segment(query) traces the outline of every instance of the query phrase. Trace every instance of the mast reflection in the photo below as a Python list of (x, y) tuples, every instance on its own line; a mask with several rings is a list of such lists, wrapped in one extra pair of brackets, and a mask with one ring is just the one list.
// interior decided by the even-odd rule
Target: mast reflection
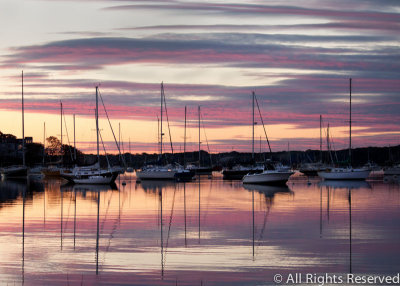
[(329, 211), (329, 192), (330, 188), (342, 190), (347, 190), (348, 211), (349, 213), (349, 273), (353, 272), (352, 249), (352, 190), (357, 189), (370, 189), (371, 187), (369, 183), (365, 181), (332, 181), (327, 180), (319, 182), (319, 185), (327, 187), (328, 193), (328, 213)]
[(289, 194), (294, 193), (286, 186), (273, 186), (267, 185), (247, 184), (242, 185), (246, 190), (251, 191), (252, 195), (252, 253), (253, 261), (255, 258), (255, 232), (256, 234), (255, 227), (255, 198), (254, 193), (255, 191), (264, 197), (265, 201), (266, 209), (264, 217), (263, 226), (260, 232), (259, 240), (261, 240), (263, 236), (265, 229), (268, 215), (270, 211), (273, 201), (275, 194), (280, 193), (284, 193)]

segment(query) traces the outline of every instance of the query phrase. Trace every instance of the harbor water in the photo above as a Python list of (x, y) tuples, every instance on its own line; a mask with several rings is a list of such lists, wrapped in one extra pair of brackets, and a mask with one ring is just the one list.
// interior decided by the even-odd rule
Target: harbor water
[(398, 182), (378, 180), (363, 182), (328, 182), (296, 175), (284, 186), (243, 185), (240, 181), (225, 181), (217, 174), (211, 178), (202, 177), (192, 182), (180, 183), (161, 181), (145, 181), (138, 183), (134, 175), (121, 175), (114, 186), (65, 185), (65, 181), (54, 179), (40, 182), (10, 181), (0, 182), (0, 285), (275, 285), (276, 274), (282, 275), (283, 282), (291, 275), (344, 275), (351, 273), (358, 275), (397, 275), (400, 263), (400, 186)]

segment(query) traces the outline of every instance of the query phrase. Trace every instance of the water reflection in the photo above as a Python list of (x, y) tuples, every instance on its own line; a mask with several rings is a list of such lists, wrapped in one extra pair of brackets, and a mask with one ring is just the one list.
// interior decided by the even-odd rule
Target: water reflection
[(349, 219), (348, 217), (349, 225), (349, 231), (348, 229), (349, 237), (349, 269), (348, 273), (353, 273), (352, 268), (353, 268), (352, 261), (352, 200), (351, 202), (352, 194), (352, 189), (364, 189), (366, 190), (371, 189), (371, 185), (367, 181), (337, 180), (326, 180), (322, 181), (318, 184), (320, 187), (320, 232), (322, 238), (322, 186), (326, 187), (328, 196), (328, 200), (327, 201), (328, 205), (327, 210), (328, 208), (328, 221), (329, 219), (329, 200), (330, 192), (331, 188), (339, 190), (343, 190), (347, 191), (348, 211)]
[(194, 182), (181, 183), (144, 181), (138, 185), (132, 177), (125, 177), (126, 186), (120, 182), (114, 187), (97, 186), (63, 185), (59, 180), (47, 180), (36, 186), (26, 182), (0, 182), (0, 284), (51, 285), (88, 285), (128, 283), (132, 285), (246, 285), (271, 284), (275, 273), (347, 273), (394, 273), (400, 262), (399, 231), (397, 222), (400, 217), (400, 197), (398, 184), (339, 182), (322, 182), (297, 179), (289, 182), (290, 187), (247, 185), (232, 181), (226, 182), (216, 176), (211, 180), (203, 178)]

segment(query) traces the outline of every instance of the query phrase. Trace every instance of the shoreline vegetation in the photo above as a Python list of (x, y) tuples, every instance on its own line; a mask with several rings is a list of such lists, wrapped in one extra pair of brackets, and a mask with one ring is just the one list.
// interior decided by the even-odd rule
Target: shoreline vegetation
[[(304, 163), (309, 163), (321, 161), (321, 154), (320, 150), (293, 151), (265, 152), (255, 154), (255, 160), (253, 161), (251, 152), (240, 152), (234, 151), (208, 154), (208, 152), (201, 150), (202, 166), (212, 166), (215, 170), (219, 170), (225, 167), (231, 167), (237, 164), (246, 165), (251, 165), (257, 162), (263, 162), (269, 159), (282, 162), (295, 168)], [(32, 138), (26, 137), (26, 162), (28, 166), (43, 165), (62, 165), (66, 166), (95, 164), (98, 155), (92, 154), (86, 154), (76, 149), (77, 161), (73, 161), (74, 147), (69, 145), (63, 144), (61, 149), (61, 143), (56, 137), (51, 136), (46, 139), (46, 147), (43, 151), (43, 144), (39, 143), (33, 143)], [(352, 149), (352, 165), (359, 166), (372, 162), (380, 166), (390, 166), (400, 162), (400, 145), (395, 146), (381, 147), (364, 147)], [(158, 154), (154, 153), (149, 153), (133, 154), (126, 151), (122, 156), (125, 161), (127, 166), (139, 169), (146, 164), (173, 163), (183, 164), (183, 152), (175, 153), (164, 153), (161, 161)], [(22, 139), (17, 139), (16, 136), (9, 134), (4, 134), (0, 132), (0, 165), (3, 167), (17, 164), (22, 162)], [(330, 152), (326, 150), (322, 151), (322, 162), (327, 163), (332, 163), (331, 158), (334, 158), (334, 165), (349, 165), (347, 161), (349, 149), (344, 149)], [(198, 151), (185, 152), (185, 159), (188, 164), (198, 164)], [(120, 155), (118, 154), (106, 154), (111, 165), (122, 165)], [(100, 156), (101, 166), (107, 166), (107, 160), (104, 154)]]

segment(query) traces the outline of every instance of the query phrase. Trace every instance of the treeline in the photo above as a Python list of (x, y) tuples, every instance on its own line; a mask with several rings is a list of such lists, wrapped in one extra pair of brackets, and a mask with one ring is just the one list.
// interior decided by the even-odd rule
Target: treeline
[[(284, 164), (296, 167), (303, 163), (319, 162), (321, 155), (319, 150), (294, 151), (288, 152), (256, 153), (253, 161), (251, 153), (235, 152), (235, 151), (210, 155), (208, 152), (201, 150), (201, 166), (212, 166), (218, 169), (225, 167), (231, 167), (237, 164), (248, 165), (258, 162), (262, 162), (269, 159), (282, 162)], [(390, 166), (400, 162), (400, 145), (391, 147), (369, 147), (352, 149), (352, 166), (361, 166), (369, 162), (372, 162), (380, 166)], [(144, 165), (148, 164), (169, 163), (175, 163), (183, 164), (184, 160), (183, 152), (174, 154), (166, 153), (161, 160), (158, 154), (149, 154), (145, 153), (139, 154), (133, 154), (125, 153), (123, 156), (127, 164), (136, 169), (140, 168)], [(333, 159), (335, 165), (349, 165), (349, 149), (330, 152), (326, 151), (322, 151), (322, 161), (326, 163), (331, 163)], [(193, 164), (197, 165), (199, 156), (197, 152), (187, 152), (185, 155), (185, 160), (187, 164)], [(110, 162), (117, 164), (119, 160), (119, 156), (109, 156)], [(102, 156), (102, 164), (106, 163), (104, 156)]]
[[(338, 165), (343, 164), (349, 164), (349, 149), (329, 152), (316, 150), (264, 153), (256, 153), (253, 160), (251, 153), (235, 152), (236, 151), (214, 154), (210, 154), (205, 151), (201, 150), (201, 166), (212, 166), (218, 169), (225, 167), (230, 167), (237, 164), (248, 165), (258, 162), (262, 162), (269, 159), (282, 162), (284, 164), (296, 167), (303, 163), (307, 163), (316, 162), (321, 160), (326, 163), (333, 162)], [(32, 166), (40, 164), (51, 165), (51, 164), (68, 166), (79, 165), (87, 165), (94, 164), (97, 160), (97, 156), (93, 154), (85, 154), (72, 146), (61, 143), (59, 139), (53, 136), (46, 138), (46, 148), (43, 150), (43, 144), (35, 143), (28, 143), (25, 145), (26, 155), (26, 162), (28, 166)], [(178, 163), (183, 165), (184, 161), (188, 164), (198, 165), (199, 161), (199, 152), (186, 152), (185, 154), (181, 153), (166, 153), (161, 157), (157, 154), (133, 154), (127, 153), (120, 155), (113, 154), (108, 156), (100, 155), (100, 161), (102, 166), (113, 165), (123, 165), (124, 161), (126, 165), (137, 169), (147, 164), (155, 164)], [(400, 145), (391, 147), (369, 147), (352, 149), (352, 166), (361, 166), (369, 162), (373, 162), (381, 166), (389, 166), (400, 162)], [(1, 166), (13, 165), (22, 163), (22, 152), (21, 139), (16, 139), (14, 135), (0, 133), (0, 158)], [(15, 152), (9, 151), (15, 149)]]

